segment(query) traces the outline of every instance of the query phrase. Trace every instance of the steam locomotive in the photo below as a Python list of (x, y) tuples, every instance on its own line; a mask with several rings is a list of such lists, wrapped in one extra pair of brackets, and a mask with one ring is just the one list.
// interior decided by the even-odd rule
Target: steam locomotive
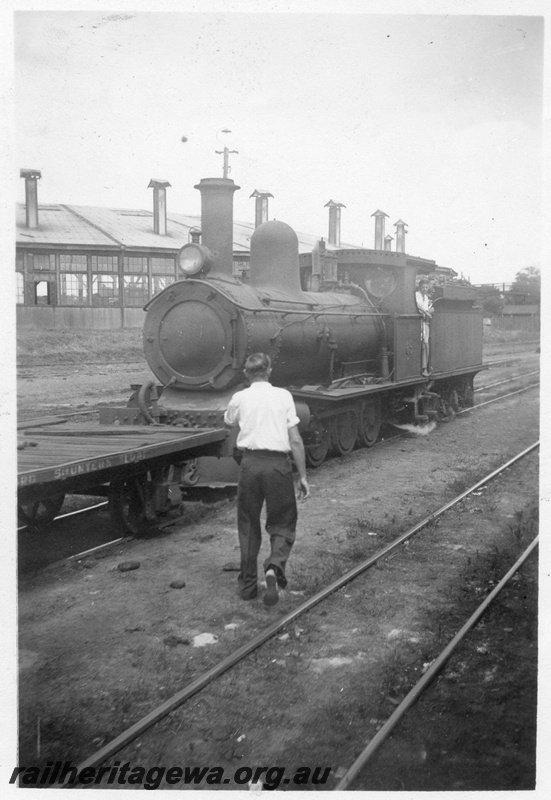
[[(289, 390), (294, 397), (309, 466), (318, 467), (331, 452), (344, 457), (356, 446), (371, 447), (377, 440), (382, 424), (422, 424), (432, 419), (450, 418), (459, 409), (473, 404), (473, 378), (482, 368), (482, 310), (477, 306), (474, 288), (450, 284), (439, 287), (433, 301), (435, 311), (431, 325), (431, 375), (423, 378), (421, 366), (421, 318), (415, 302), (415, 276), (435, 271), (435, 262), (387, 250), (327, 248), (322, 241), (311, 253), (299, 255), (298, 240), (291, 226), (279, 221), (268, 221), (257, 227), (251, 238), (248, 282), (233, 275), (233, 193), (240, 188), (228, 178), (207, 178), (195, 186), (201, 193), (201, 243), (191, 242), (180, 249), (178, 260), (182, 278), (155, 296), (146, 307), (143, 341), (146, 360), (157, 379), (135, 388), (127, 407), (104, 409), (102, 422), (158, 424), (202, 428), (223, 426), (223, 415), (232, 394), (244, 386), (243, 367), (248, 355), (261, 350), (272, 357), (272, 382)], [(181, 486), (223, 486), (237, 479), (232, 455), (235, 441), (230, 434), (218, 458), (208, 457), (185, 465), (178, 479)]]

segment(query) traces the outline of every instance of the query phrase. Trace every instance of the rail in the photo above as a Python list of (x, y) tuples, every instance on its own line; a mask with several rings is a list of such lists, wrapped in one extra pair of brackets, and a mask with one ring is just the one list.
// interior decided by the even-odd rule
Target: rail
[(277, 621), (263, 630), (249, 641), (193, 681), (105, 745), (77, 766), (77, 774), (88, 767), (97, 766), (181, 705), (262, 645), (289, 624), (307, 612), (329, 596), (349, 583), (465, 498), (489, 482), (540, 446), (537, 441), (413, 526), (377, 553), (357, 565)]
[(334, 790), (339, 791), (347, 789), (350, 784), (370, 758), (388, 737), (396, 725), (424, 691), (471, 629), (477, 622), (492, 602), (527, 559), (539, 542), (538, 535), (526, 549), (522, 555), (479, 606), (454, 637), (449, 642), (379, 730), (340, 780)]

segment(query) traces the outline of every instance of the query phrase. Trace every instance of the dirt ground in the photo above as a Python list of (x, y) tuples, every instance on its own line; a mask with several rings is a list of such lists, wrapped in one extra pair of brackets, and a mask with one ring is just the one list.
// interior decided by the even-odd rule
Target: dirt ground
[[(19, 589), (20, 676), (20, 764), (82, 760), (292, 608), (538, 438), (538, 395), (532, 391), (441, 425), (426, 436), (401, 438), (327, 462), (311, 474), (312, 497), (300, 506), (298, 536), (289, 567), (290, 586), (274, 609), (235, 596), (237, 545), (234, 501), (224, 502), (153, 539), (130, 542), (111, 551), (21, 578)], [(141, 765), (223, 767), (228, 782), (184, 788), (239, 789), (239, 768), (284, 766), (288, 777), (300, 766), (332, 770), (325, 784), (278, 784), (279, 789), (331, 789), (431, 662), (522, 551), (537, 530), (538, 450), (386, 559), (308, 613), (106, 763)], [(537, 668), (537, 552), (449, 661), (447, 666), (350, 787), (356, 790), (481, 790), (534, 789), (536, 779), (535, 760)], [(19, 383), (20, 412), (45, 411), (66, 405), (71, 410), (101, 401), (119, 403), (129, 383), (147, 378), (142, 365), (101, 366), (90, 376), (61, 366), (45, 392), (37, 367), (29, 367)], [(137, 561), (140, 568), (121, 573), (119, 563)], [(200, 634), (210, 634), (212, 644), (196, 646)]]

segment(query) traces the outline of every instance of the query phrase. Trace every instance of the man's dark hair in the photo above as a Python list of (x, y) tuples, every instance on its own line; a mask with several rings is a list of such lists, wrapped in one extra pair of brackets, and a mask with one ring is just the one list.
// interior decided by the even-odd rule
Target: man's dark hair
[(271, 368), (271, 360), (269, 356), (263, 353), (254, 353), (249, 356), (246, 361), (244, 367), (245, 373), (250, 376), (263, 375), (268, 374)]

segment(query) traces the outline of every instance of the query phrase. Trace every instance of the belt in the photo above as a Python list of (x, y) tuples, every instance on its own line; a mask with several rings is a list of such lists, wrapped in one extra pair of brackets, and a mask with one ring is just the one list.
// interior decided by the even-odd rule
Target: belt
[(280, 451), (261, 449), (249, 449), (245, 448), (243, 453), (264, 456), (273, 456), (278, 455), (287, 456), (290, 454), (285, 451)]

